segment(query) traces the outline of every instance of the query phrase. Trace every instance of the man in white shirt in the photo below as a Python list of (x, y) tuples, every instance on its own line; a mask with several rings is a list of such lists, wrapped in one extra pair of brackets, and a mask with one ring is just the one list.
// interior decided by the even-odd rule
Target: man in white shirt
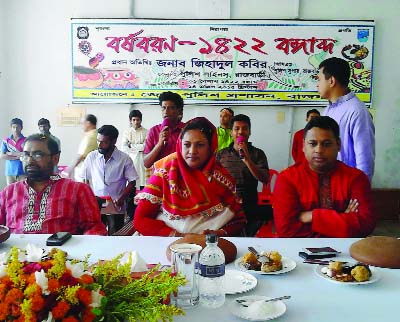
[(117, 149), (115, 145), (119, 134), (117, 129), (111, 125), (103, 125), (98, 131), (97, 139), (98, 149), (89, 153), (85, 159), (83, 167), (84, 181), (91, 184), (95, 195), (101, 197), (109, 196), (113, 202), (118, 213), (112, 216), (103, 216), (103, 222), (107, 220), (109, 235), (123, 227), (126, 207), (126, 199), (135, 187), (135, 182), (139, 177), (131, 159), (127, 154)]

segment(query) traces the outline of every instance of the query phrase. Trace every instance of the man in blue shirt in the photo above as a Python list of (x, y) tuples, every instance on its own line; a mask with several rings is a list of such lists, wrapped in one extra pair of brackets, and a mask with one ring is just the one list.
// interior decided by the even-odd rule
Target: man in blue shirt
[(340, 125), (341, 149), (337, 158), (349, 166), (357, 168), (361, 170), (368, 176), (371, 182), (374, 172), (375, 150), (375, 130), (371, 115), (365, 106), (348, 87), (350, 76), (350, 67), (347, 61), (336, 57), (325, 59), (319, 66), (318, 81), (317, 87), (321, 97), (326, 99), (330, 102), (323, 114), (332, 118)]

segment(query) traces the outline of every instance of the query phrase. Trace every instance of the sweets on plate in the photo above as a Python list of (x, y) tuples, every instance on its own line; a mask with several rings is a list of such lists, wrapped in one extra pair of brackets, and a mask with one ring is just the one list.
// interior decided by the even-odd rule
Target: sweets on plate
[(343, 262), (337, 261), (333, 261), (329, 263), (328, 267), (323, 267), (321, 270), (322, 273), (333, 279), (343, 282), (364, 282), (369, 280), (371, 276), (371, 271), (367, 265), (361, 264), (359, 263), (355, 265), (351, 266), (344, 265)]
[(257, 256), (250, 252), (246, 253), (242, 258), (241, 262), (243, 266), (250, 270), (254, 270), (266, 272), (273, 272), (278, 271), (282, 269), (282, 257), (280, 253), (275, 251), (268, 252), (264, 251), (259, 254), (268, 258), (268, 261), (262, 263), (258, 261)]

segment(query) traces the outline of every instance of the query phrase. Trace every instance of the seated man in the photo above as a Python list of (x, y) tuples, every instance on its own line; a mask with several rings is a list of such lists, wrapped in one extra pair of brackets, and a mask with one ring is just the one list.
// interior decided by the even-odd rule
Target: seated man
[(262, 209), (257, 205), (258, 199), (258, 182), (267, 183), (269, 176), (269, 171), (267, 158), (264, 152), (260, 149), (253, 146), (248, 140), (251, 133), (251, 124), (250, 119), (247, 115), (239, 114), (231, 118), (232, 130), (231, 134), (234, 141), (228, 147), (218, 151), (216, 157), (234, 178), (236, 181), (236, 194), (241, 198), (244, 211), (247, 217), (246, 236), (254, 236), (258, 229), (264, 219), (264, 215)]
[(135, 188), (136, 182), (138, 176), (131, 158), (125, 153), (121, 151), (116, 147), (116, 143), (119, 133), (117, 129), (111, 125), (104, 125), (98, 129), (97, 141), (98, 143), (98, 149), (89, 153), (84, 161), (83, 172), (85, 176), (84, 182), (92, 184), (93, 190), (97, 197), (106, 196), (110, 196), (115, 206), (114, 209), (115, 213), (110, 216), (103, 216), (102, 221), (108, 225), (108, 233), (111, 234), (123, 227), (126, 208), (126, 200)]
[(0, 192), (0, 224), (8, 226), (12, 233), (53, 233), (65, 231), (75, 234), (91, 234), (106, 235), (106, 230), (100, 219), (100, 211), (94, 195), (89, 186), (83, 183), (78, 183), (69, 179), (64, 179), (57, 176), (52, 176), (53, 170), (58, 163), (60, 155), (57, 144), (54, 140), (40, 134), (35, 134), (28, 137), (24, 146), (23, 156), (21, 157), (28, 180), (13, 183)]
[(372, 232), (376, 224), (377, 216), (372, 203), (371, 188), (368, 177), (360, 170), (348, 166), (336, 159), (340, 148), (339, 127), (335, 120), (326, 116), (313, 118), (305, 127), (303, 149), (307, 162), (297, 163), (281, 172), (275, 184), (273, 208), (276, 230), (279, 237), (365, 237)]

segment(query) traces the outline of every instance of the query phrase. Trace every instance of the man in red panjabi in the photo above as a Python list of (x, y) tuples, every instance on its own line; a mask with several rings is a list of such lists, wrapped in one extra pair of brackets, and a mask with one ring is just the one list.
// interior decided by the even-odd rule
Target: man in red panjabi
[(337, 155), (340, 149), (339, 126), (332, 118), (325, 116), (313, 118), (305, 127), (304, 145), (303, 149), (307, 162), (297, 163), (281, 172), (276, 182), (274, 192), (274, 219), (277, 233), (279, 237), (364, 237), (370, 234), (376, 226), (377, 217), (372, 200), (370, 183), (368, 177), (360, 170), (348, 166), (337, 160)]

